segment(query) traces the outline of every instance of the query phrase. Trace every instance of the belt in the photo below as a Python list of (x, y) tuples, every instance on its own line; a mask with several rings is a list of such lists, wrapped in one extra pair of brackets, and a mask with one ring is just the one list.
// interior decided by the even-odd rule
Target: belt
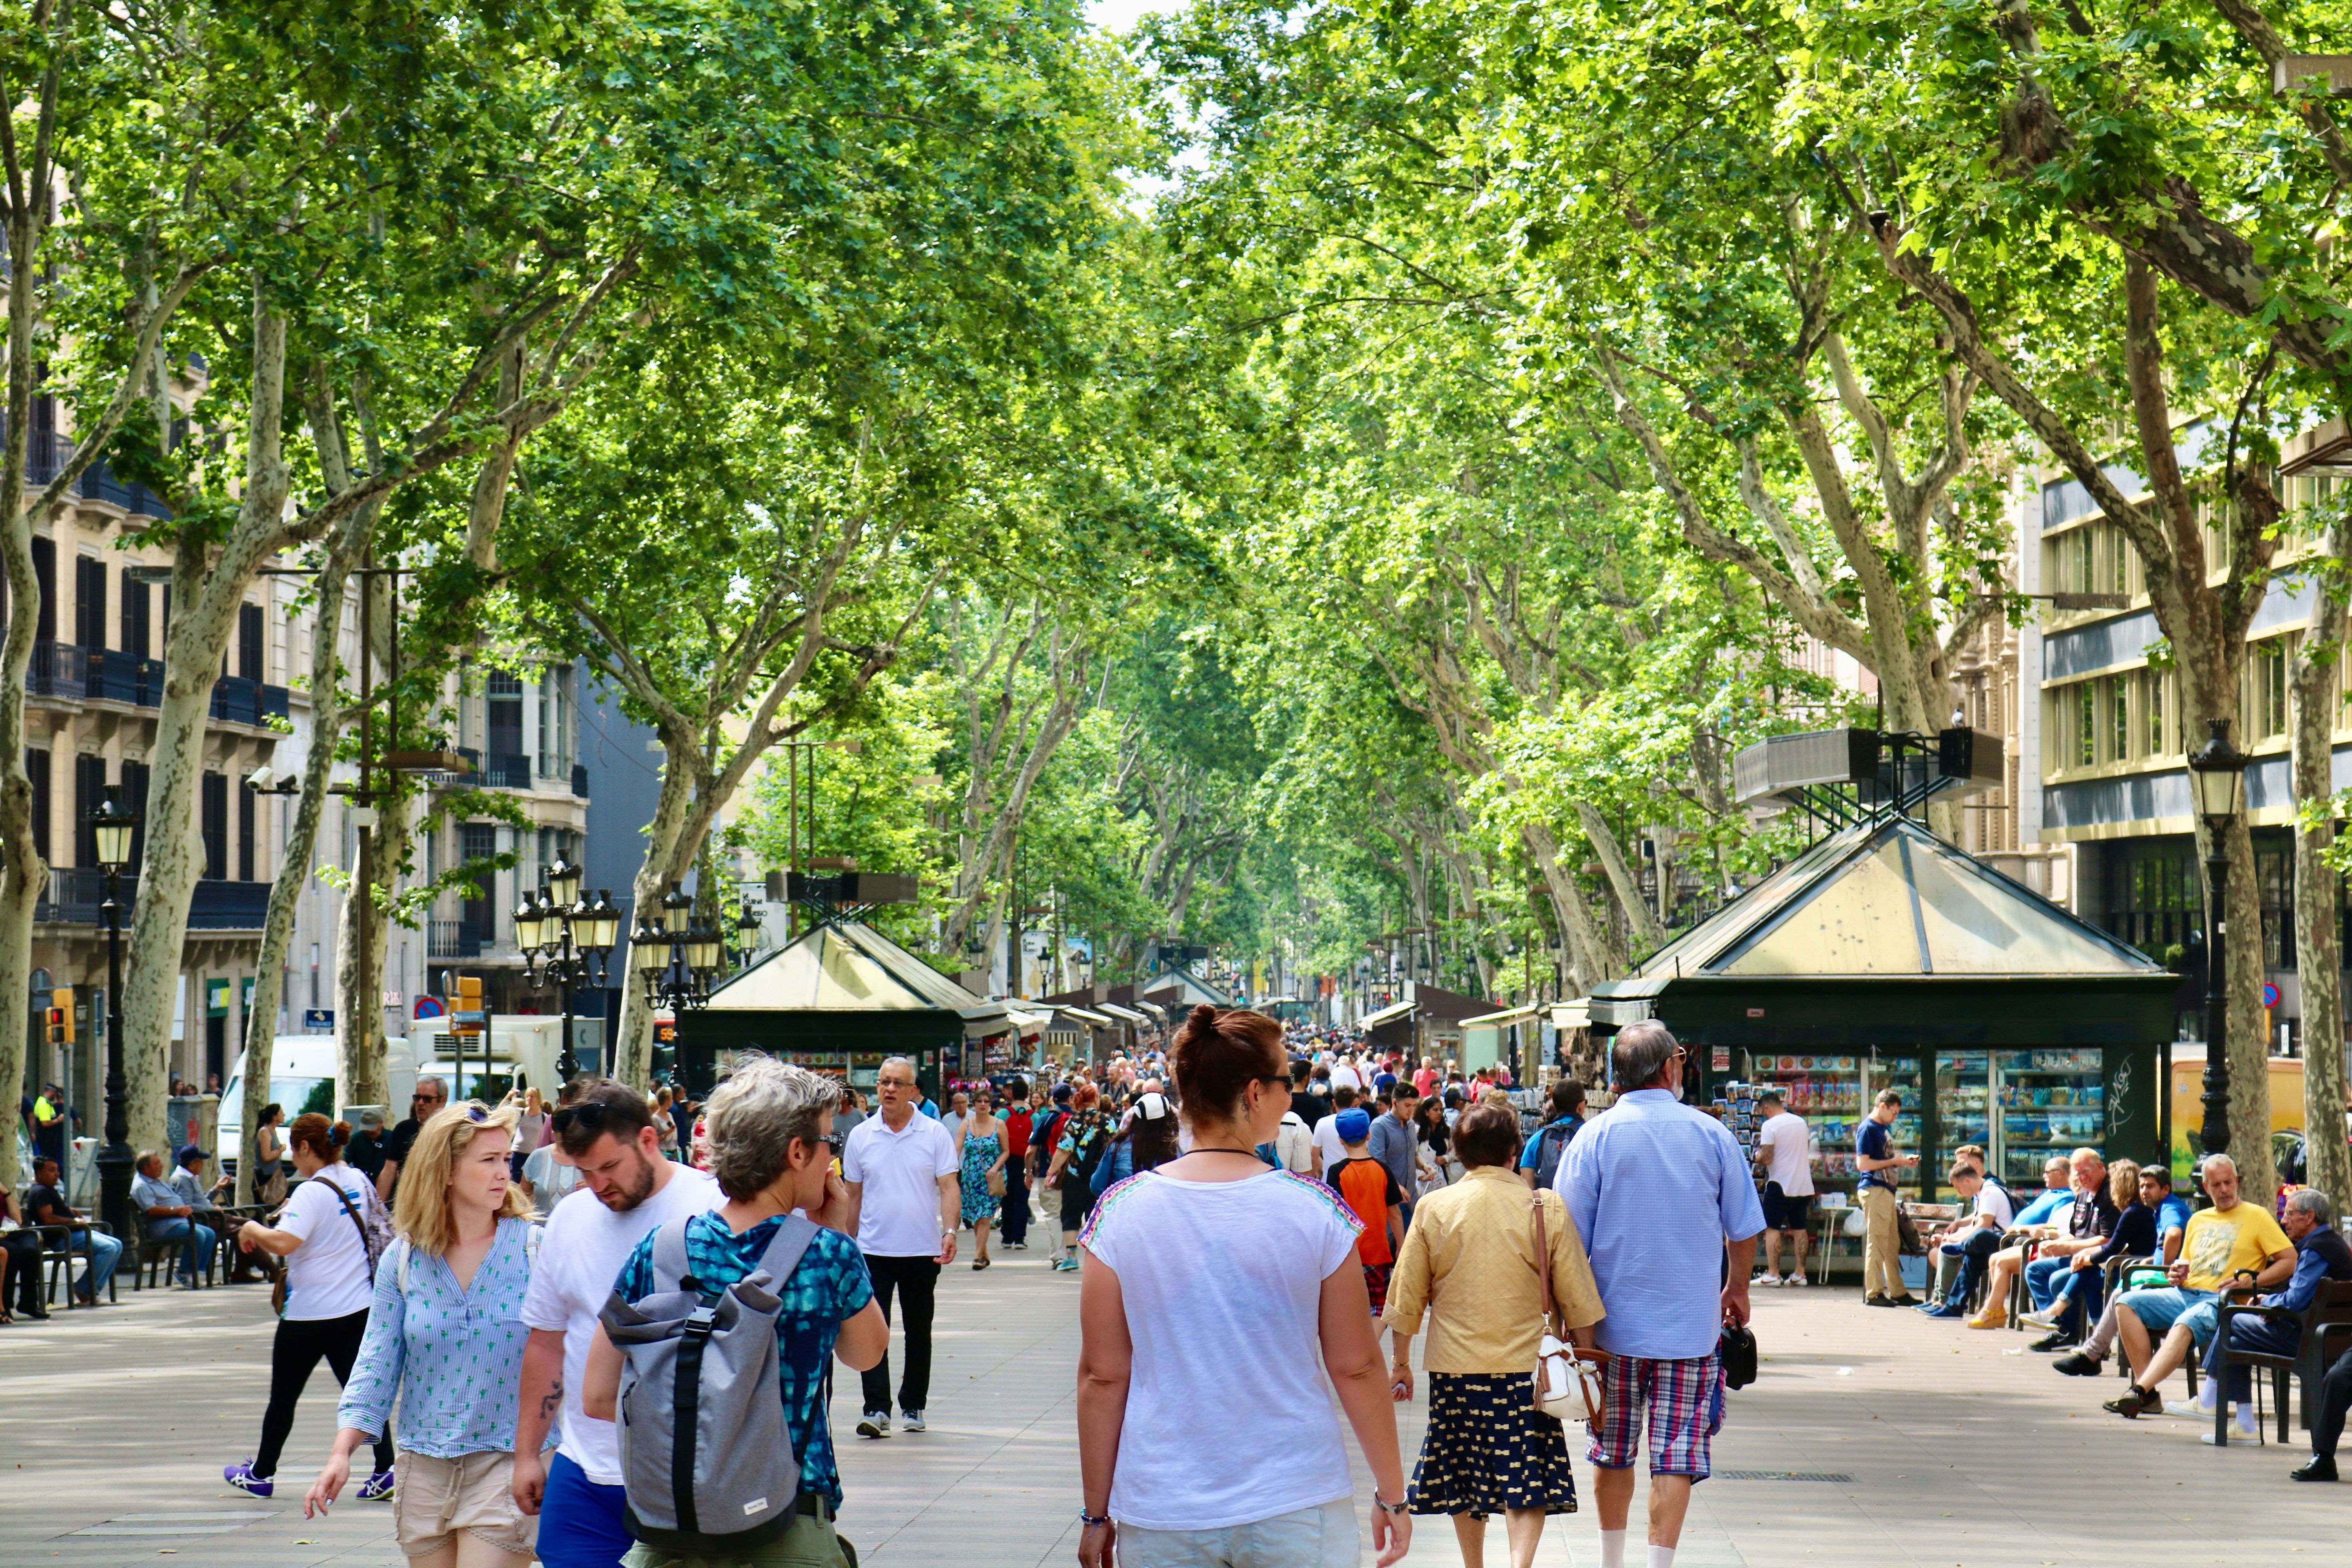
[(795, 1504), (795, 1512), (829, 1521), (835, 1517), (834, 1509), (823, 1500), (811, 1492), (803, 1490), (797, 1494)]

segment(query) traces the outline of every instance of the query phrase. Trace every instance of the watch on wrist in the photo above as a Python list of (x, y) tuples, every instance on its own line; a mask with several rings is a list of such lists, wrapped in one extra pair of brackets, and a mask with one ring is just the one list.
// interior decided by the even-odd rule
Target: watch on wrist
[(1407, 1514), (1408, 1509), (1406, 1502), (1401, 1501), (1392, 1504), (1383, 1500), (1375, 1489), (1373, 1500), (1377, 1507), (1392, 1517), (1400, 1517)]

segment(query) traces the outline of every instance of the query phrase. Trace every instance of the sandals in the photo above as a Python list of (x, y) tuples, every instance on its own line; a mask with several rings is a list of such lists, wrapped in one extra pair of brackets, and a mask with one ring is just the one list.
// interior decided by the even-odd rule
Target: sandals
[(984, 1269), (990, 1266), (991, 1259), (983, 1256), (974, 1259), (971, 1267), (975, 1270)]

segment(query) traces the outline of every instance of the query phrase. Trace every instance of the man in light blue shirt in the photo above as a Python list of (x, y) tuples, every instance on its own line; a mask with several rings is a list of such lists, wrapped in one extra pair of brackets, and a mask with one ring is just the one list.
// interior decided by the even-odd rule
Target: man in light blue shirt
[(1604, 1369), (1607, 1412), (1587, 1456), (1596, 1467), (1602, 1568), (1622, 1568), (1635, 1454), (1646, 1432), (1650, 1455), (1649, 1562), (1653, 1568), (1670, 1568), (1694, 1483), (1709, 1474), (1709, 1426), (1720, 1380), (1719, 1334), (1725, 1323), (1748, 1321), (1749, 1274), (1764, 1217), (1744, 1151), (1722, 1122), (1679, 1101), (1686, 1053), (1662, 1024), (1647, 1020), (1620, 1031), (1612, 1051), (1615, 1104), (1583, 1127), (1563, 1156), (1554, 1181), (1585, 1244), (1606, 1313), (1594, 1341), (1612, 1354)]

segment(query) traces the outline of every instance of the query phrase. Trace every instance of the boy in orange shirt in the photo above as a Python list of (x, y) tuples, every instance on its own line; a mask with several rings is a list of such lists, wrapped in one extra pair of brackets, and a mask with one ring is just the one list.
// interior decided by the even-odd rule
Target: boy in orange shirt
[(1370, 1156), (1368, 1142), (1372, 1119), (1363, 1109), (1352, 1108), (1338, 1113), (1336, 1131), (1347, 1156), (1326, 1171), (1325, 1179), (1364, 1225), (1357, 1243), (1375, 1319), (1383, 1311), (1397, 1247), (1402, 1244), (1401, 1215), (1404, 1195), (1385, 1165)]

